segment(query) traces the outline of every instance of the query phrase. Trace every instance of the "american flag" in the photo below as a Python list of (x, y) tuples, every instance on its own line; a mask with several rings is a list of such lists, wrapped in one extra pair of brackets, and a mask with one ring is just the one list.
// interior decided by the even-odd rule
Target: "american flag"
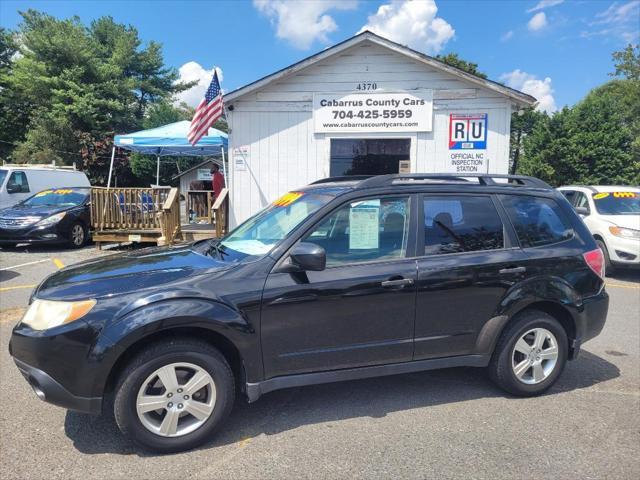
[(196, 109), (190, 127), (188, 135), (188, 140), (193, 146), (199, 141), (201, 137), (207, 134), (209, 128), (221, 117), (223, 109), (223, 100), (220, 85), (215, 71), (212, 80), (203, 98)]

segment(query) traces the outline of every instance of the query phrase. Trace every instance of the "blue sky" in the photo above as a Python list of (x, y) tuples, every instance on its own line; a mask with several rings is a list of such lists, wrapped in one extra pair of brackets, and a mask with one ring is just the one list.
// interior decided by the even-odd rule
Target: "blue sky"
[(532, 94), (540, 100), (540, 107), (549, 111), (576, 103), (592, 88), (608, 80), (608, 73), (612, 71), (611, 52), (623, 48), (628, 42), (639, 43), (640, 0), (492, 0), (488, 1), (458, 0), (425, 0), (421, 2), (398, 0), (321, 0), (290, 2), (286, 0), (212, 1), (24, 1), (3, 0), (0, 4), (0, 25), (14, 29), (20, 22), (19, 9), (36, 8), (61, 18), (77, 15), (86, 23), (99, 16), (111, 15), (119, 22), (131, 24), (138, 29), (143, 40), (155, 40), (163, 43), (166, 64), (179, 68), (185, 79), (203, 78), (202, 86), (186, 94), (184, 99), (191, 103), (197, 103), (215, 65), (223, 69), (223, 89), (229, 91), (277, 70), (353, 35), (365, 26), (393, 40), (429, 54), (456, 52), (463, 58), (475, 62), (491, 78)]

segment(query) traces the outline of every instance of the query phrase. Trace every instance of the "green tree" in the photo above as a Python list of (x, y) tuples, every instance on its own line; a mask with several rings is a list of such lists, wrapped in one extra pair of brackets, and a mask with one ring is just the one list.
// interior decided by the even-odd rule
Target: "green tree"
[(615, 67), (615, 71), (608, 75), (616, 77), (620, 76), (630, 80), (640, 81), (640, 45), (634, 45), (630, 44), (622, 50), (614, 52), (612, 55)]
[[(141, 129), (149, 106), (171, 99), (174, 94), (193, 85), (176, 82), (179, 74), (173, 69), (164, 67), (160, 44), (153, 42), (143, 46), (135, 27), (116, 23), (111, 17), (98, 18), (86, 28), (77, 17), (60, 20), (38, 11), (30, 10), (22, 13), (23, 21), (13, 36), (20, 39), (18, 53), (11, 55), (7, 74), (0, 74), (6, 85), (2, 90), (2, 123), (9, 123), (15, 119), (21, 128), (5, 134), (10, 137), (5, 141), (19, 145), (10, 153), (12, 160), (47, 162), (54, 160), (65, 163), (81, 162), (94, 182), (101, 183), (105, 179), (104, 164), (108, 164), (114, 134)], [(130, 184), (136, 182), (128, 170), (124, 156), (119, 156), (117, 163), (121, 182)]]
[(457, 68), (471, 74), (481, 78), (486, 79), (487, 75), (482, 72), (478, 70), (478, 64), (466, 61), (460, 58), (457, 53), (449, 53), (445, 55), (438, 55), (434, 58), (446, 64)]

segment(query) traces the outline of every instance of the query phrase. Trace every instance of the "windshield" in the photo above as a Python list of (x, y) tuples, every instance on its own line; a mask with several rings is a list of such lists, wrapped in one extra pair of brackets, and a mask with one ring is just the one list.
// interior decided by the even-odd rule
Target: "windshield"
[(615, 192), (604, 192), (593, 194), (593, 198), (597, 211), (603, 215), (636, 215), (640, 214), (640, 193), (636, 192), (620, 191)]
[(42, 191), (22, 202), (22, 205), (31, 206), (58, 206), (60, 207), (75, 206), (82, 204), (87, 198), (89, 193), (89, 189), (76, 189), (67, 188), (63, 189), (51, 189)]
[(3, 169), (0, 169), (0, 187), (2, 186), (6, 177), (7, 177), (8, 171)]
[(222, 259), (234, 261), (248, 257), (265, 255), (310, 215), (329, 202), (334, 197), (329, 195), (301, 192), (289, 192), (253, 217), (246, 221), (224, 238), (213, 248)]

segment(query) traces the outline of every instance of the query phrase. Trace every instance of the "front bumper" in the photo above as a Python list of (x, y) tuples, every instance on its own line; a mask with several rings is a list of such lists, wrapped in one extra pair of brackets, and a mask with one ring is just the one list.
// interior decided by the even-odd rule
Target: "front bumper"
[(640, 240), (629, 238), (624, 238), (611, 235), (606, 239), (606, 244), (611, 262), (618, 266), (626, 265), (632, 267), (640, 267)]
[(19, 370), (40, 399), (58, 406), (77, 411), (97, 415), (101, 413), (102, 407), (102, 397), (81, 397), (72, 394), (53, 378), (45, 372), (29, 365), (14, 358), (14, 361)]
[(104, 374), (100, 363), (92, 354), (91, 348), (96, 338), (96, 331), (81, 319), (49, 330), (37, 331), (21, 323), (14, 328), (9, 345), (9, 352), (17, 366), (38, 397), (47, 402), (70, 409), (98, 415), (101, 411), (104, 385), (102, 381)]
[(5, 244), (25, 243), (34, 244), (42, 244), (63, 243), (68, 241), (66, 232), (62, 231), (58, 223), (53, 225), (40, 227), (34, 226), (18, 229), (14, 229), (0, 228), (0, 245)]

